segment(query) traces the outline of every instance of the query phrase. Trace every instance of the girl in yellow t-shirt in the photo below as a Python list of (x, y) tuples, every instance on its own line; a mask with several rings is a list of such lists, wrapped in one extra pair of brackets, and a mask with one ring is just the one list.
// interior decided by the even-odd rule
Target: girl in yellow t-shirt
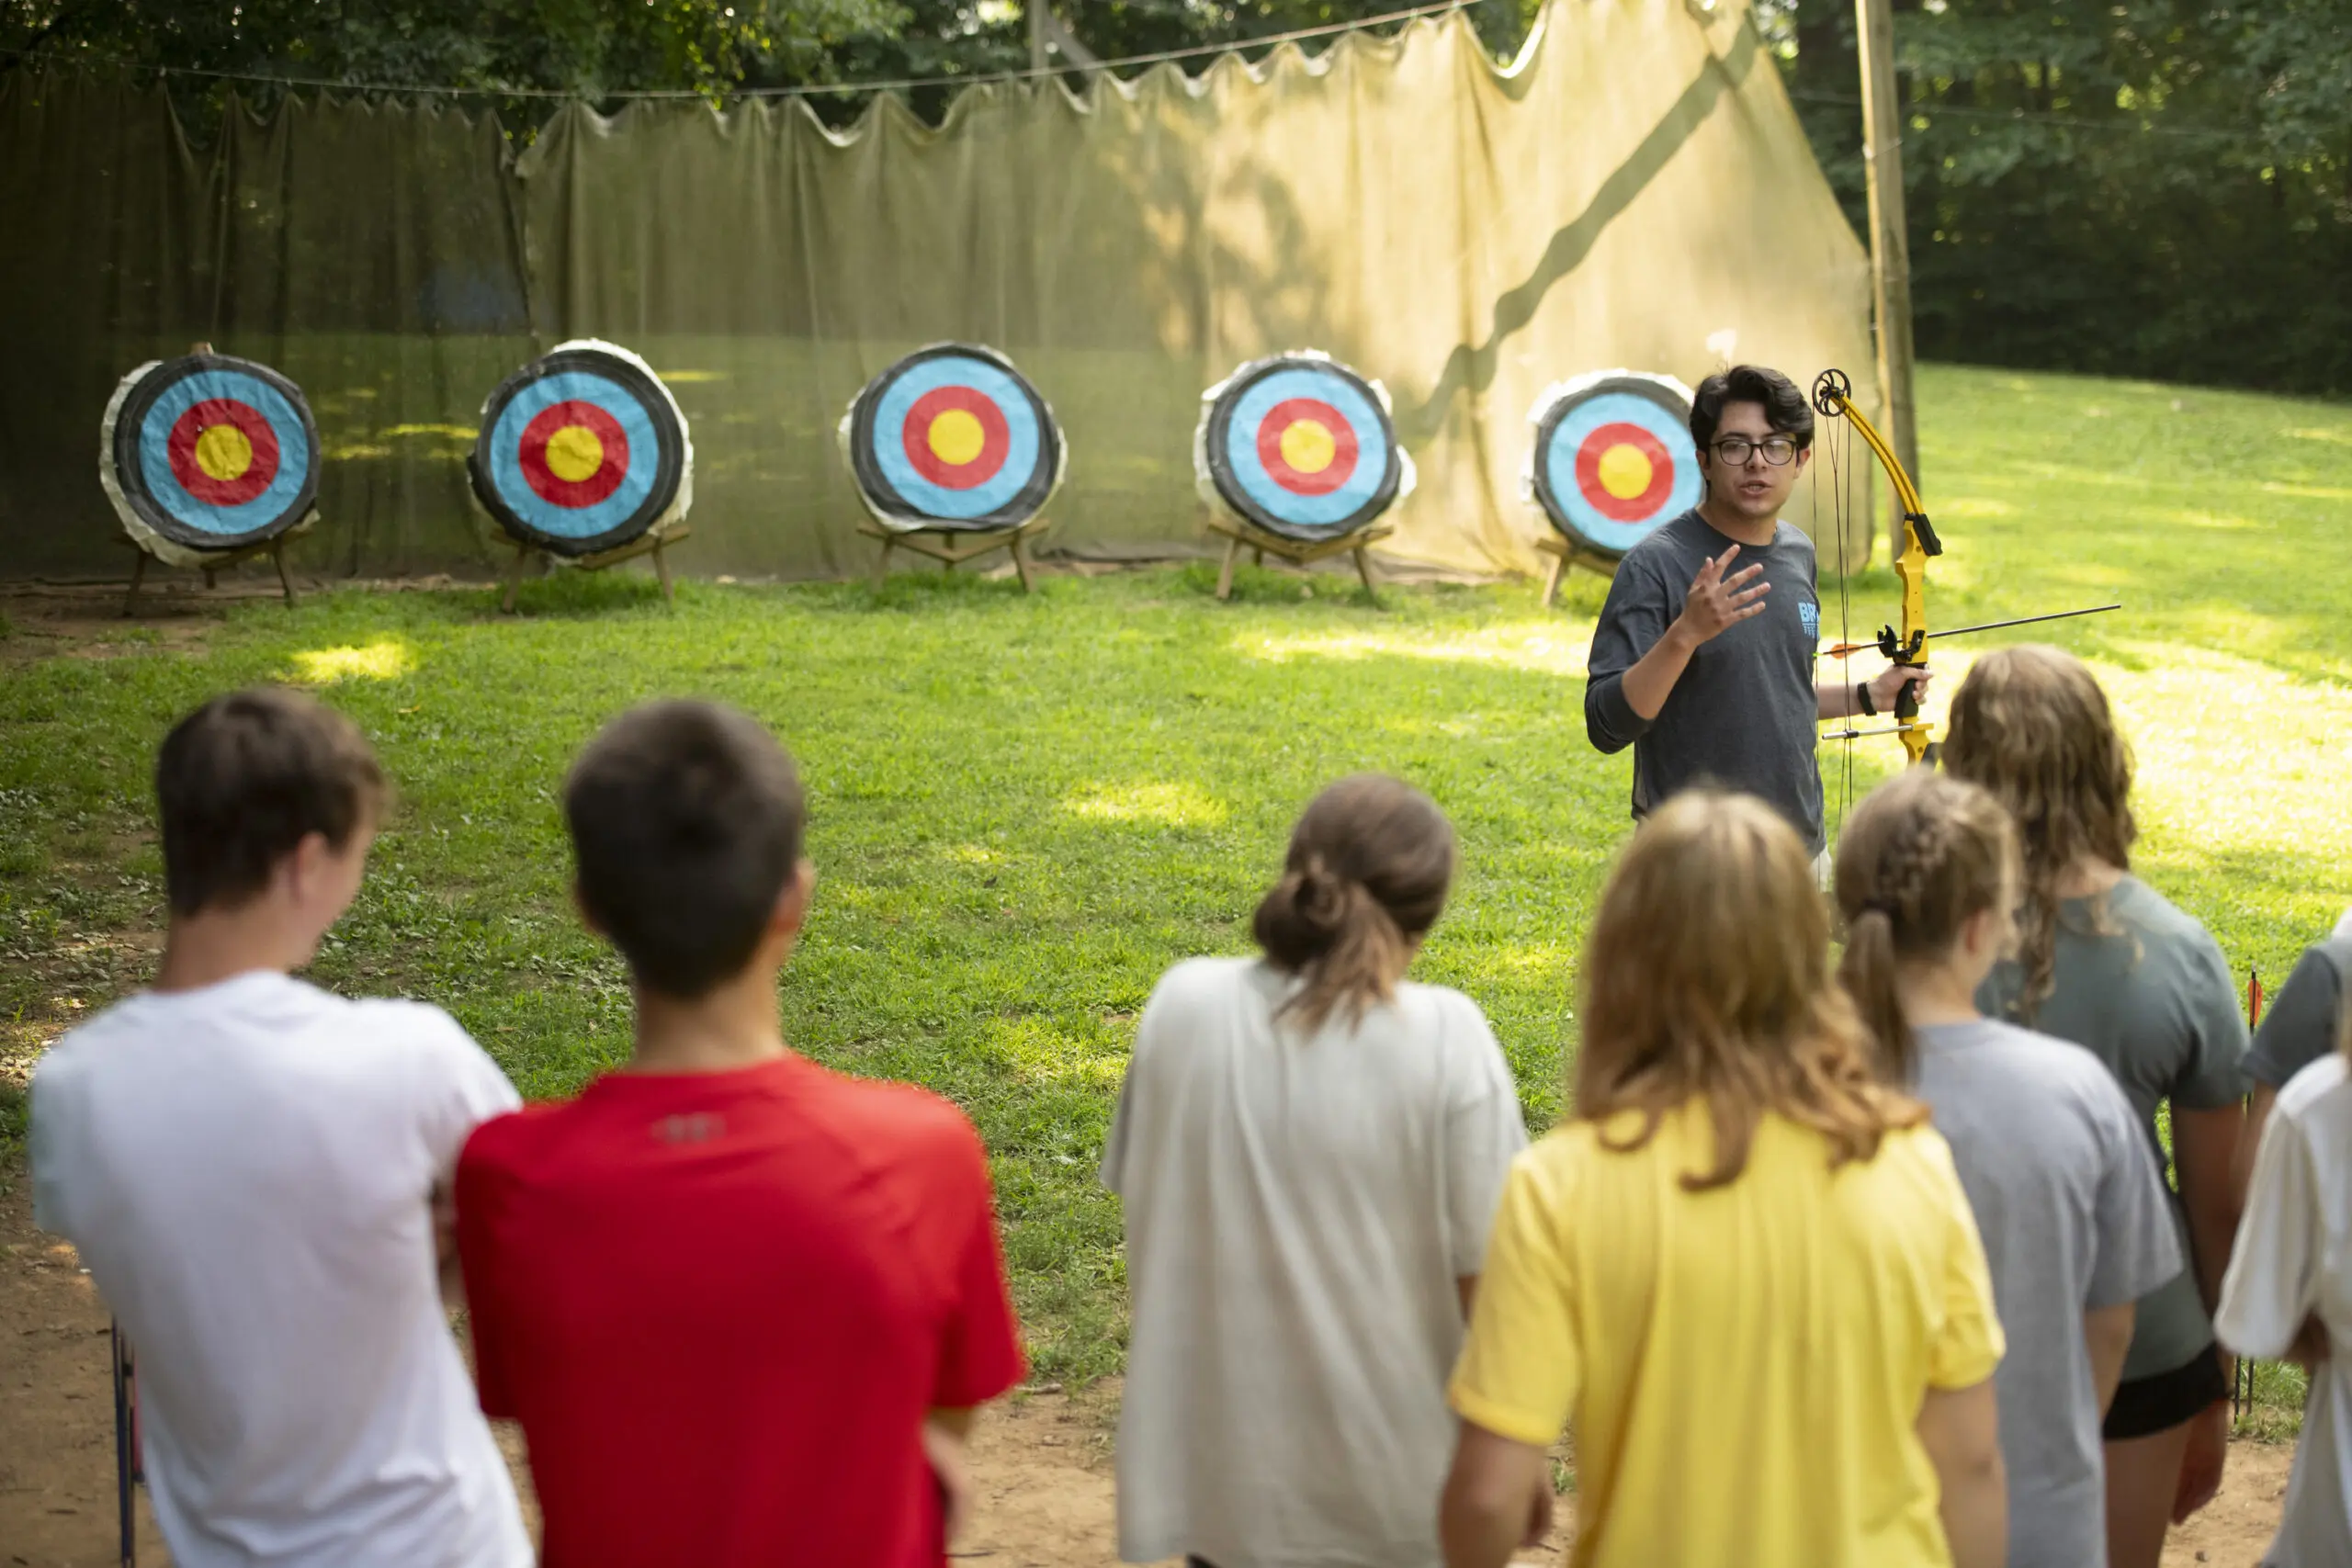
[(1516, 1159), (1498, 1212), (1451, 1401), (1463, 1424), (1440, 1523), (1448, 1568), (1497, 1568), (1547, 1524), (1553, 1495), (1545, 1450), (1573, 1419), (1578, 1488), (1575, 1563), (1594, 1568), (2000, 1568), (2007, 1524), (1991, 1377), (2003, 1351), (1984, 1251), (1949, 1151), (1917, 1102), (1879, 1083), (1872, 1044), (1830, 968), (1828, 916), (1803, 843), (1769, 807), (1748, 796), (1703, 792), (1677, 796), (1640, 827), (1606, 888), (1583, 962), (1583, 1032), (1572, 1117)]

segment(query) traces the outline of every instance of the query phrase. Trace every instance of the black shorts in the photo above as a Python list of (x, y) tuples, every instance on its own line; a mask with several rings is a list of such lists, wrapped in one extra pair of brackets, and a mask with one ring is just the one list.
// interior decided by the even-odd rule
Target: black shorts
[(2185, 1365), (2173, 1371), (2121, 1382), (2103, 1425), (2103, 1438), (2111, 1442), (2144, 1438), (2179, 1427), (2216, 1402), (2227, 1399), (2231, 1393), (2215, 1347), (2210, 1346)]

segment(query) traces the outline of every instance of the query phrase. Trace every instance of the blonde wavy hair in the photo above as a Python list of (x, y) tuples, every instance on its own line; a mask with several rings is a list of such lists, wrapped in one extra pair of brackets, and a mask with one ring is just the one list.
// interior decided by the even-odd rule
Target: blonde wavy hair
[(1757, 1125), (1770, 1112), (1817, 1132), (1829, 1143), (1831, 1166), (1873, 1157), (1885, 1133), (1924, 1122), (1926, 1108), (1880, 1080), (1871, 1036), (1829, 967), (1829, 917), (1804, 846), (1780, 815), (1752, 796), (1704, 790), (1677, 795), (1637, 829), (1605, 889), (1582, 964), (1583, 1038), (1574, 1080), (1575, 1116), (1599, 1123), (1630, 1111), (1642, 1118), (1629, 1136), (1600, 1139), (1610, 1150), (1627, 1153), (1649, 1143), (1666, 1114), (1698, 1098), (1706, 1103), (1714, 1131), (1715, 1168), (1682, 1175), (1683, 1188), (1698, 1191), (1732, 1183), (1745, 1169)]
[[(2053, 988), (2060, 881), (2069, 867), (2086, 854), (2127, 872), (2137, 829), (2130, 804), (2134, 765), (2105, 694), (2086, 666), (2073, 654), (2048, 645), (2019, 645), (1998, 649), (1976, 662), (1951, 702), (1942, 761), (1949, 773), (1986, 789), (2007, 808), (2016, 825), (2022, 852), (2018, 958), (2025, 976), (2018, 1012), (2028, 1021)], [(2103, 897), (2092, 905), (2092, 930), (2112, 935), (2111, 918)]]
[(1939, 961), (1950, 953), (1969, 920), (1988, 910), (2012, 908), (2019, 874), (2016, 832), (2007, 811), (1987, 791), (1966, 782), (1921, 768), (1905, 771), (1867, 796), (1844, 823), (1837, 853), (1833, 886), (1845, 938), (1838, 973), (1878, 1043), (1889, 1077), (1901, 1083), (1917, 1077), (1917, 1043), (1900, 1004), (1897, 981), (1902, 964)]

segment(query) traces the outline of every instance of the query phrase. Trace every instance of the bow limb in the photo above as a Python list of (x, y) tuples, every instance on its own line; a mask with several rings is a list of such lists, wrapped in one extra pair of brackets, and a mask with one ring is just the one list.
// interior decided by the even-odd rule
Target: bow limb
[[(1892, 564), (1903, 589), (1900, 626), (1882, 628), (1877, 646), (1898, 667), (1924, 666), (1928, 629), (1925, 595), (1928, 559), (1942, 549), (1915, 483), (1889, 443), (1852, 401), (1850, 382), (1841, 370), (1824, 371), (1814, 388), (1814, 405), (1822, 414), (1847, 419), (1873, 453), (1893, 484), (1902, 514), (1905, 539)], [(1932, 742), (1932, 726), (1919, 718), (1916, 692), (1907, 683), (1895, 701), (1896, 731), (1912, 764), (1926, 761)]]

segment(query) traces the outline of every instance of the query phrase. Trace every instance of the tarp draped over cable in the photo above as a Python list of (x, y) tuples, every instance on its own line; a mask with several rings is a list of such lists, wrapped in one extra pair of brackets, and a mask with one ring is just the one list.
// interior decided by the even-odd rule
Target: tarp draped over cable
[(403, 103), (290, 98), (266, 119), (235, 109), (209, 148), (193, 151), (161, 93), (81, 74), (0, 76), (0, 339), (15, 350), (0, 385), (0, 573), (95, 571), (121, 563), (96, 474), (96, 434), (109, 388), (127, 367), (205, 341), (280, 369), (309, 393), (327, 457), (310, 565), (371, 575), (483, 561), (493, 536), (469, 510), (462, 461), (482, 397), (519, 363), (563, 338), (597, 336), (630, 346), (663, 375), (691, 423), (697, 457), (693, 571), (816, 575), (860, 570), (873, 547), (853, 536), (861, 508), (831, 439), (842, 408), (876, 372), (926, 342), (979, 341), (1009, 354), (1057, 408), (1071, 454), (1051, 543), (1093, 554), (1169, 554), (1204, 537), (1189, 448), (1201, 391), (1250, 358), (1315, 347), (1385, 381), (1420, 487), (1393, 513), (1392, 553), (1450, 569), (1532, 569), (1542, 521), (1519, 496), (1530, 404), (1543, 387), (1580, 371), (1623, 366), (1697, 380), (1732, 350), (1806, 379), (1824, 364), (1869, 370), (1867, 261), (1821, 175), (1764, 47), (1737, 0), (1553, 0), (1517, 64), (1498, 70), (1460, 13), (1385, 38), (1346, 34), (1314, 60), (1285, 45), (1254, 69), (1225, 56), (1196, 78), (1162, 64), (1128, 82), (974, 86), (934, 130), (886, 96), (847, 134), (829, 131), (798, 102), (637, 103), (612, 118), (565, 107), (514, 161), (492, 119)]

